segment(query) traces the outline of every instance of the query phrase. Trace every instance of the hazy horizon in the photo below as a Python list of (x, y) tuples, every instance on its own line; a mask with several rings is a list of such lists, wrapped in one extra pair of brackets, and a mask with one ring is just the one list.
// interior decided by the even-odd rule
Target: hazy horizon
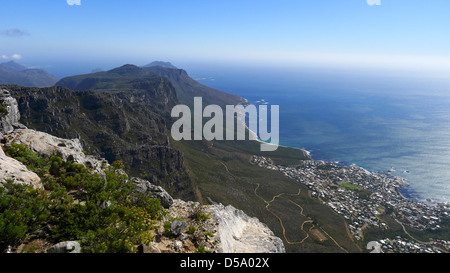
[(195, 70), (200, 66), (233, 66), (253, 68), (264, 67), (300, 69), (305, 68), (353, 71), (384, 71), (397, 74), (444, 78), (450, 78), (450, 38), (448, 34), (450, 2), (442, 0), (430, 1), (409, 0), (381, 1), (381, 5), (368, 5), (366, 0), (338, 1), (289, 1), (277, 2), (269, 0), (229, 1), (155, 1), (81, 0), (79, 5), (69, 5), (66, 0), (42, 1), (21, 1), (5, 0), (0, 2), (0, 7), (4, 12), (0, 21), (0, 62), (13, 60), (25, 65), (45, 69), (59, 78), (82, 73), (88, 73), (97, 68), (107, 70), (127, 63), (143, 65), (155, 60), (168, 61), (185, 70)]

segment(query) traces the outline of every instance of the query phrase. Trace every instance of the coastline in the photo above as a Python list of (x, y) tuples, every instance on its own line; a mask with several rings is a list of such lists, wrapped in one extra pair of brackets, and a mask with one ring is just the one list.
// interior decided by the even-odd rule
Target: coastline
[[(431, 206), (435, 206), (440, 203), (450, 204), (450, 202), (443, 202), (427, 201), (425, 202), (413, 197), (409, 197), (401, 192), (404, 191), (411, 191), (410, 186), (407, 182), (406, 178), (400, 176), (389, 174), (379, 171), (372, 171), (355, 164), (346, 164), (339, 161), (330, 161), (320, 160), (314, 159), (311, 152), (304, 148), (289, 146), (278, 144), (277, 146), (285, 148), (290, 149), (300, 150), (308, 159), (314, 161), (318, 161), (335, 164), (342, 167), (347, 168), (351, 166), (355, 166), (364, 170), (372, 175), (377, 174), (383, 174), (394, 179), (398, 179), (402, 181), (401, 187), (396, 188), (396, 194), (400, 196), (405, 200), (415, 203), (420, 204)], [(275, 145), (264, 141), (259, 138), (257, 134), (249, 128), (247, 123), (245, 120), (246, 115), (244, 113), (240, 113), (240, 121), (254, 138), (255, 141), (266, 144), (271, 145)], [(247, 99), (243, 98), (247, 106), (248, 105), (253, 103), (249, 103)], [(423, 197), (421, 198), (427, 200), (427, 196)]]
[[(245, 120), (246, 115), (243, 113), (237, 113), (240, 115), (240, 119), (239, 120), (244, 126), (247, 131), (253, 136), (254, 140), (260, 143), (268, 145), (276, 145), (264, 141), (259, 138), (256, 132), (252, 131), (248, 126)], [(276, 146), (285, 148), (289, 149), (293, 149), (302, 151), (303, 155), (311, 160), (313, 160), (311, 154), (312, 153), (304, 148), (301, 148), (289, 146), (281, 145), (282, 144), (277, 144)], [(247, 104), (247, 105), (252, 103), (248, 103), (247, 99), (244, 98), (244, 99)]]

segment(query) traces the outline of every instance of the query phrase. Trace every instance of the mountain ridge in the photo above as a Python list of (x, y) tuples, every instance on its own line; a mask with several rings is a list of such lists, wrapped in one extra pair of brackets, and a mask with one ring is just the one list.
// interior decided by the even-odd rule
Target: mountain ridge
[[(121, 167), (122, 163), (117, 161), (110, 165), (105, 159), (85, 154), (79, 139), (62, 139), (46, 133), (29, 129), (18, 122), (20, 115), (17, 102), (6, 89), (0, 89), (0, 102), (6, 105), (10, 112), (0, 114), (0, 138), (0, 196), (7, 202), (13, 198), (20, 201), (2, 204), (0, 212), (0, 251), (10, 253), (36, 252), (41, 253), (123, 252), (158, 253), (177, 253), (212, 252), (226, 253), (239, 252), (269, 252), (284, 253), (285, 249), (281, 239), (275, 236), (271, 230), (257, 219), (249, 217), (243, 212), (232, 207), (219, 204), (207, 205), (172, 198), (163, 188), (141, 178), (131, 177)], [(121, 213), (124, 209), (129, 211), (133, 217), (133, 211), (138, 211), (146, 216), (135, 218), (125, 226), (117, 224), (129, 217), (127, 213)], [(120, 187), (131, 189), (126, 199), (120, 198)], [(35, 209), (34, 203), (42, 206), (28, 217), (21, 213)], [(98, 194), (98, 181), (104, 181), (103, 194)], [(61, 201), (68, 205), (68, 210), (62, 211), (58, 205)], [(71, 177), (84, 182), (70, 185)], [(90, 222), (97, 221), (95, 225), (86, 225), (88, 217)], [(30, 196), (22, 196), (21, 192), (26, 191)], [(136, 223), (140, 225), (138, 230), (134, 231)], [(53, 163), (50, 167), (46, 164), (49, 160)], [(63, 193), (70, 189), (70, 196)], [(116, 216), (111, 223), (111, 214)], [(109, 234), (103, 237), (104, 229)], [(90, 211), (92, 215), (87, 215), (84, 211)], [(120, 245), (124, 238), (126, 245)], [(43, 217), (51, 214), (51, 219)], [(67, 222), (71, 228), (66, 229)]]
[[(58, 86), (40, 89), (36, 88), (32, 89), (13, 86), (8, 87), (12, 94), (17, 98), (23, 121), (28, 127), (66, 138), (79, 138), (89, 153), (102, 155), (110, 161), (119, 159), (123, 161), (132, 175), (142, 177), (163, 187), (176, 198), (195, 200), (203, 204), (216, 202), (231, 206), (243, 211), (249, 216), (258, 218), (280, 237), (284, 234), (279, 221), (267, 208), (267, 204), (263, 200), (274, 200), (279, 214), (286, 218), (282, 225), (297, 237), (303, 238), (304, 234), (298, 230), (298, 222), (291, 220), (298, 218), (298, 209), (284, 199), (275, 197), (281, 192), (292, 194), (293, 201), (302, 203), (306, 211), (338, 232), (334, 239), (351, 251), (357, 251), (347, 234), (343, 219), (318, 201), (310, 198), (307, 188), (297, 184), (281, 173), (263, 169), (250, 163), (252, 155), (270, 157), (276, 162), (282, 162), (292, 165), (309, 158), (304, 151), (283, 147), (272, 153), (261, 152), (258, 141), (173, 141), (167, 128), (171, 124), (169, 107), (158, 107), (158, 103), (169, 100), (172, 105), (181, 101), (178, 95), (183, 93), (186, 101), (193, 100), (193, 96), (212, 90), (208, 88), (199, 91), (195, 82), (181, 69), (170, 69), (158, 66), (147, 68), (140, 68), (134, 65), (125, 65), (108, 71), (70, 77), (63, 80), (83, 90), (73, 90)], [(328, 240), (324, 245), (313, 240), (305, 247), (321, 251), (341, 252), (342, 250)], [(243, 98), (216, 97), (216, 92), (210, 92), (208, 102), (213, 104), (239, 102)], [(151, 96), (146, 95), (147, 100), (138, 100), (147, 92), (163, 95), (159, 99), (151, 100)], [(289, 245), (285, 247), (290, 253), (304, 250), (303, 246)], [(154, 112), (154, 118), (149, 119), (150, 111)], [(145, 128), (160, 128), (155, 131), (149, 131)], [(144, 77), (135, 75), (143, 73)]]
[(181, 69), (177, 69), (160, 66), (139, 67), (131, 64), (127, 64), (104, 72), (91, 73), (67, 77), (64, 78), (55, 83), (56, 86), (62, 86), (74, 90), (113, 90), (118, 80), (124, 85), (129, 87), (129, 83), (140, 78), (153, 76), (164, 77), (168, 79), (174, 87), (176, 91), (178, 100), (182, 103), (189, 106), (193, 106), (193, 97), (197, 96), (202, 97), (205, 104), (217, 104), (223, 107), (226, 105), (234, 105), (246, 102), (239, 96), (226, 93), (203, 85), (191, 78), (185, 70)]
[(148, 64), (143, 66), (144, 67), (148, 67), (159, 66), (167, 68), (175, 69), (179, 69), (171, 63), (170, 62), (158, 61), (154, 61)]
[(42, 69), (31, 69), (12, 61), (0, 64), (0, 84), (15, 84), (30, 87), (42, 87), (53, 86), (59, 79), (57, 78), (46, 71)]

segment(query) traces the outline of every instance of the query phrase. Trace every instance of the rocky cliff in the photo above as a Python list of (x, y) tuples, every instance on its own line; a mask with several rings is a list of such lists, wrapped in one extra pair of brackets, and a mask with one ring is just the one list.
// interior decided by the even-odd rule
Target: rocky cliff
[[(20, 111), (21, 120), (27, 127), (65, 139), (78, 139), (87, 153), (104, 158), (109, 162), (120, 160), (127, 166), (127, 170), (131, 175), (146, 179), (165, 188), (173, 195), (184, 198), (195, 199), (194, 187), (184, 168), (183, 154), (171, 146), (168, 139), (171, 107), (177, 103), (176, 94), (169, 81), (160, 77), (150, 77), (138, 80), (133, 79), (125, 83), (130, 84), (130, 89), (99, 91), (74, 91), (63, 87), (40, 88), (28, 88), (16, 86), (5, 86), (17, 100), (17, 106)], [(16, 119), (7, 122), (10, 132)]]
[(62, 79), (55, 84), (61, 86), (74, 90), (106, 90), (130, 88), (132, 81), (139, 81), (143, 78), (152, 77), (162, 77), (168, 80), (174, 88), (178, 101), (189, 106), (193, 104), (193, 97), (202, 97), (205, 104), (216, 104), (223, 107), (226, 105), (235, 105), (244, 102), (244, 99), (236, 95), (228, 94), (201, 84), (190, 77), (186, 71), (166, 64), (157, 62), (156, 64), (142, 67), (128, 64), (108, 71), (68, 77)]
[[(152, 243), (139, 246), (140, 252), (199, 252), (198, 244), (204, 246), (203, 251), (222, 252), (237, 252), (241, 253), (252, 252), (285, 252), (281, 239), (275, 237), (268, 227), (255, 218), (251, 218), (244, 213), (230, 206), (217, 205), (205, 206), (192, 202), (185, 202), (179, 199), (175, 199), (162, 188), (145, 179), (128, 176), (125, 172), (124, 176), (135, 185), (135, 190), (153, 198), (158, 198), (165, 209), (164, 217), (154, 224), (157, 228), (153, 232), (155, 239)], [(109, 164), (106, 159), (91, 155), (85, 154), (83, 145), (78, 138), (70, 139), (59, 138), (47, 133), (29, 129), (19, 123), (19, 114), (16, 101), (7, 90), (2, 90), (2, 102), (8, 106), (8, 114), (0, 114), (2, 121), (0, 128), (2, 135), (2, 145), (9, 146), (13, 143), (23, 145), (37, 154), (46, 157), (57, 155), (64, 161), (69, 161), (83, 165), (93, 172), (105, 175), (103, 171)], [(14, 159), (9, 157), (0, 148), (0, 185), (8, 180), (18, 183), (32, 184), (36, 188), (43, 188), (38, 175), (30, 171), (21, 163)], [(54, 252), (77, 252), (82, 251), (79, 242), (70, 241), (44, 246), (41, 251)], [(25, 248), (23, 244), (14, 250), (19, 253)], [(22, 102), (35, 103), (37, 99), (22, 100)], [(102, 204), (101, 207), (106, 208), (112, 204)], [(43, 106), (42, 110), (50, 111)]]
[(0, 104), (5, 113), (0, 113), (0, 137), (5, 133), (12, 132), (16, 128), (26, 128), (19, 123), (20, 114), (17, 102), (14, 98), (12, 98), (9, 91), (5, 89), (0, 88)]
[(9, 180), (15, 181), (15, 183), (28, 184), (34, 185), (33, 187), (42, 189), (43, 187), (40, 177), (36, 173), (29, 171), (25, 165), (18, 161), (5, 155), (2, 149), (0, 149), (0, 187)]
[[(18, 183), (26, 184), (30, 184), (38, 188), (43, 188), (39, 176), (29, 170), (20, 162), (12, 158), (6, 156), (2, 149), (0, 149), (0, 186), (8, 180), (14, 180)], [(3, 138), (3, 134), (14, 133), (15, 128), (24, 128), (26, 127), (19, 123), (20, 115), (17, 102), (14, 98), (11, 97), (9, 91), (5, 89), (0, 89), (0, 104), (6, 109), (6, 113), (0, 114), (0, 138)]]
[(230, 253), (260, 253), (264, 252), (275, 253), (285, 253), (285, 248), (281, 239), (275, 236), (271, 230), (266, 225), (262, 223), (256, 218), (249, 217), (242, 211), (237, 209), (232, 206), (225, 206), (221, 204), (208, 206), (208, 210), (218, 223), (218, 232), (220, 237), (221, 245), (219, 252)]

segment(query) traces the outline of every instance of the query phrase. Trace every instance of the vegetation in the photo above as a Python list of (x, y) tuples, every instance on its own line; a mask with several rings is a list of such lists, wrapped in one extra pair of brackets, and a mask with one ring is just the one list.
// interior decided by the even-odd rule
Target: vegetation
[[(310, 218), (315, 221), (315, 226), (322, 228), (341, 246), (350, 252), (360, 252), (359, 248), (348, 235), (344, 218), (338, 215), (331, 209), (320, 201), (311, 197), (306, 186), (296, 183), (280, 172), (263, 168), (250, 164), (251, 155), (261, 155), (270, 157), (276, 164), (297, 165), (300, 160), (304, 159), (302, 151), (295, 149), (280, 149), (273, 153), (259, 151), (259, 144), (255, 141), (180, 141), (173, 143), (174, 147), (183, 152), (186, 166), (190, 171), (190, 175), (197, 186), (203, 201), (211, 200), (218, 203), (229, 204), (243, 211), (251, 217), (255, 217), (268, 226), (275, 234), (283, 240), (287, 252), (344, 252), (329, 237), (324, 241), (317, 239), (312, 235), (302, 243), (292, 244), (287, 243), (284, 236), (291, 242), (301, 242), (305, 237), (305, 233), (298, 226)], [(191, 214), (190, 219), (196, 219)], [(309, 233), (309, 227), (305, 228)], [(269, 208), (266, 203), (270, 202)]]
[(7, 115), (8, 113), (7, 107), (2, 103), (0, 103), (0, 115)]
[(27, 67), (23, 66), (11, 61), (12, 62), (4, 63), (0, 63), (0, 83), (5, 84), (16, 84), (24, 86), (36, 86), (40, 87), (47, 86), (53, 86), (58, 80), (56, 77), (41, 69), (27, 69)]
[(15, 184), (11, 181), (9, 181), (2, 187), (0, 187), (0, 251), (5, 250), (8, 246), (12, 245), (12, 246), (20, 244), (24, 240), (31, 238), (42, 228), (45, 221), (50, 215), (49, 206), (51, 202), (44, 191), (34, 189), (30, 186)]
[(340, 186), (348, 189), (358, 191), (359, 189), (359, 187), (348, 183), (341, 183)]
[(0, 191), (0, 253), (10, 246), (14, 248), (33, 239), (43, 239), (55, 243), (60, 241), (77, 240), (81, 242), (84, 252), (102, 253), (107, 252), (137, 252), (136, 246), (142, 243), (149, 244), (154, 238), (152, 231), (155, 227), (155, 221), (160, 218), (162, 211), (160, 201), (134, 191), (134, 184), (128, 180), (121, 170), (124, 165), (120, 162), (115, 162), (109, 168), (104, 169), (105, 178), (82, 165), (71, 162), (64, 162), (59, 156), (52, 156), (48, 158), (41, 158), (22, 144), (12, 144), (5, 149), (5, 153), (25, 164), (29, 168), (39, 174), (44, 185), (44, 190), (33, 189), (31, 186), (16, 184), (9, 180)]
[(210, 220), (210, 213), (207, 213), (203, 212), (200, 206), (196, 205), (194, 208), (193, 213), (189, 217), (199, 222), (208, 220), (209, 218)]
[(195, 253), (207, 253), (206, 249), (204, 248), (206, 247), (199, 245), (201, 246), (198, 246), (197, 251), (196, 249)]

